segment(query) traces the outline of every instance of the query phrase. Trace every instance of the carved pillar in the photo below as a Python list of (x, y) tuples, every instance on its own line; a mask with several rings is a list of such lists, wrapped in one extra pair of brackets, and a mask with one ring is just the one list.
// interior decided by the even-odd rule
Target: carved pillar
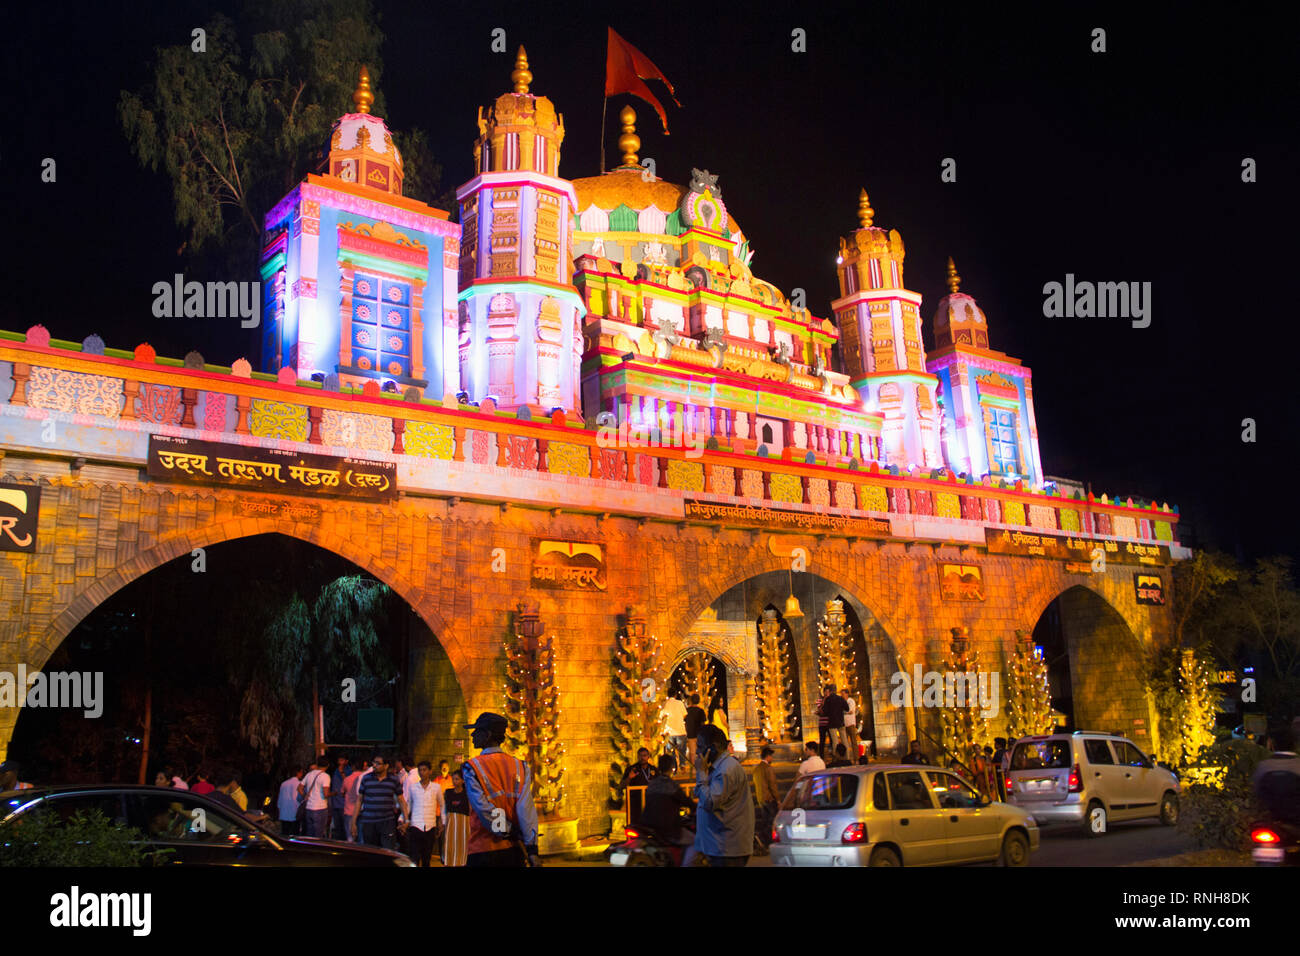
[[(133, 420), (137, 419), (136, 404), (140, 387), (139, 382), (127, 379), (123, 384), (125, 399), (123, 408), (120, 417), (125, 420)], [(18, 390), (16, 385), (15, 392), (16, 399)]]
[(537, 438), (537, 445), (538, 453), (537, 472), (545, 472), (548, 470), (547, 457), (548, 440), (543, 438)]
[(194, 415), (194, 410), (197, 403), (197, 390), (192, 388), (182, 388), (181, 393), (182, 414), (180, 425), (183, 427), (192, 429), (196, 427)]
[(667, 467), (668, 459), (661, 457), (656, 458), (658, 470), (658, 478), (657, 487), (662, 488), (668, 488)]
[(507, 445), (511, 437), (502, 432), (498, 432), (496, 438), (497, 455), (496, 466), (504, 469), (507, 465)]
[(770, 472), (763, 470), (761, 472), (762, 477), (763, 495), (763, 500), (767, 501), (771, 499), (770, 488)]
[(12, 367), (12, 378), (14, 382), (14, 389), (10, 401), (11, 405), (27, 406), (27, 400), (25, 391), (27, 382), (30, 376), (30, 364), (15, 362)]
[(392, 448), (392, 454), (404, 454), (404, 432), (406, 420), (399, 418), (392, 418), (392, 425), (394, 437)]
[(318, 445), (322, 443), (321, 429), (322, 411), (319, 407), (309, 407), (308, 412), (310, 427), (310, 432), (308, 438), (308, 443)]
[(457, 461), (465, 461), (465, 446), (467, 438), (467, 429), (463, 426), (454, 426), (453, 431), (454, 447), (452, 460)]
[(250, 400), (248, 396), (242, 395), (236, 396), (237, 421), (235, 432), (237, 434), (250, 434), (249, 422)]

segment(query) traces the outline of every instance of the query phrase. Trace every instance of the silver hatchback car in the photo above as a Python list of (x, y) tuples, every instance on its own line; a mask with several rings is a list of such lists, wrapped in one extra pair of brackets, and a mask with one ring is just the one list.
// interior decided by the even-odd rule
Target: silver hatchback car
[(1153, 817), (1168, 825), (1176, 824), (1179, 812), (1179, 779), (1171, 772), (1156, 765), (1129, 740), (1116, 734), (1079, 732), (1028, 737), (1017, 741), (1011, 751), (1007, 775), (1008, 801), (1030, 812), (1040, 824), (1069, 823), (1079, 824), (1090, 837), (1105, 834), (1109, 822)]
[(958, 775), (939, 768), (913, 765), (873, 765), (841, 768), (811, 774), (796, 781), (775, 818), (770, 851), (774, 866), (923, 866), (997, 861), (1009, 866), (1023, 866), (1039, 844), (1039, 830), (1032, 816), (1020, 808), (987, 800)]

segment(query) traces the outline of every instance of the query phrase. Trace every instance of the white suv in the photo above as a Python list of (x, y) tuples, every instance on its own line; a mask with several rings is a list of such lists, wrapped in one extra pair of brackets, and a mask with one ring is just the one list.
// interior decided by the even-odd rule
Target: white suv
[(1174, 773), (1157, 766), (1130, 741), (1118, 735), (1084, 732), (1024, 737), (1013, 745), (1007, 775), (1007, 801), (1028, 811), (1041, 824), (1080, 823), (1088, 835), (1099, 836), (1106, 832), (1108, 822), (1153, 817), (1172, 827), (1178, 820), (1180, 783)]

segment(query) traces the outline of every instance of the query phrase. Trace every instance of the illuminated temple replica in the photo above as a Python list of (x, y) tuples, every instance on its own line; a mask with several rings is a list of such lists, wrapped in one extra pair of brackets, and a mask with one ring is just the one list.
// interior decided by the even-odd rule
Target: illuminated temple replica
[(833, 464), (850, 460), (1042, 484), (1029, 369), (991, 347), (985, 316), (948, 265), (949, 294), (939, 302), (932, 324), (935, 348), (928, 356), (922, 337), (922, 297), (904, 286), (904, 244), (898, 231), (879, 228), (864, 190), (858, 204), (859, 227), (838, 243), (839, 298), (831, 304), (834, 319), (816, 316), (751, 271), (752, 245), (726, 204), (716, 176), (697, 168), (686, 187), (659, 180), (640, 166), (632, 108), (623, 108), (622, 165), (601, 176), (571, 180), (559, 178), (564, 122), (549, 99), (530, 93), (531, 74), (522, 52), (512, 75), (515, 88), (479, 114), (474, 178), (458, 189), (459, 227), (444, 212), (402, 197), (402, 161), (384, 121), (372, 115), (368, 74), (354, 96), (357, 112), (343, 116), (332, 130), (326, 174), (311, 176), (269, 214), (262, 272), (266, 301), (264, 369), (295, 368), (298, 377), (356, 385), (372, 379), (391, 392), (414, 386), (429, 397), (491, 402), (497, 408), (623, 423), (679, 445), (713, 438), (720, 448)]
[[(547, 657), (562, 706), (543, 724), (567, 746), (563, 844), (610, 829), (609, 769), (628, 724), (629, 647), (660, 645), (660, 687), (717, 689), (737, 752), (811, 735), (826, 660), (819, 627), (855, 649), (844, 680), (857, 691), (862, 737), (896, 754), (919, 732), (939, 733), (934, 713), (893, 704), (891, 673), (933, 668), (968, 646), (997, 668), (1034, 643), (1047, 646), (1055, 704), (1075, 727), (1121, 731), (1154, 748), (1154, 710), (1139, 677), (1144, 653), (1171, 638), (1172, 564), (1191, 553), (1177, 543), (1178, 510), (1167, 503), (1110, 497), (1043, 474), (1029, 367), (994, 349), (987, 318), (948, 260), (947, 293), (929, 313), (905, 283), (902, 235), (879, 225), (865, 190), (857, 198), (855, 229), (820, 239), (835, 258), (840, 293), (821, 314), (753, 273), (743, 202), (702, 167), (677, 186), (642, 169), (633, 110), (622, 108), (619, 166), (593, 178), (562, 179), (563, 116), (539, 94), (521, 48), (508, 91), (478, 114), (473, 177), (456, 191), (460, 219), (403, 195), (404, 165), (363, 68), (352, 111), (335, 122), (321, 166), (267, 213), (261, 266), (261, 357), (215, 366), (198, 354), (160, 358), (145, 341), (130, 349), (55, 339), (43, 325), (0, 334), (0, 670), (36, 669), (107, 596), (170, 560), (233, 539), (277, 532), (333, 551), (390, 586), (429, 628), (411, 648), (407, 741), (418, 759), (466, 759), (466, 717), (503, 707), (503, 678)], [(0, 708), (0, 760), (18, 717)]]

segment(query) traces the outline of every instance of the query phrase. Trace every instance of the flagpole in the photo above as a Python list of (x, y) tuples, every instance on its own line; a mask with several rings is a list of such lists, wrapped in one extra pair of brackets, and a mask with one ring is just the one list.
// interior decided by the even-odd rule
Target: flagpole
[(600, 172), (603, 176), (605, 170), (605, 115), (607, 111), (607, 95), (602, 99), (601, 143), (600, 154)]

